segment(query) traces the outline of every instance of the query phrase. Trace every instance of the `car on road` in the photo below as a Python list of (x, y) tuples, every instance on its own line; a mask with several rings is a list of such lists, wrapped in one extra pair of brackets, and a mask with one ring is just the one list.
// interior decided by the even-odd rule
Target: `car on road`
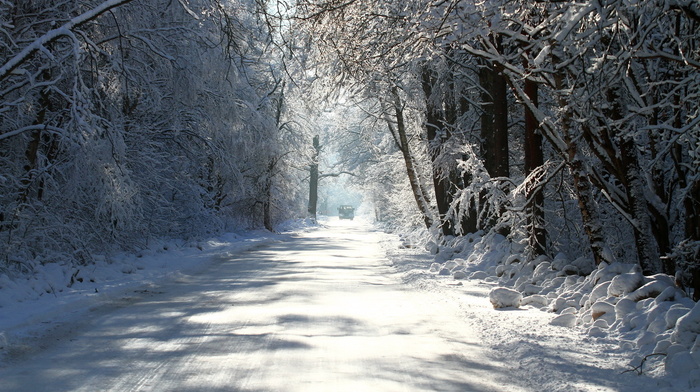
[(348, 219), (352, 220), (354, 217), (354, 207), (350, 205), (342, 205), (338, 207), (339, 220), (340, 219)]

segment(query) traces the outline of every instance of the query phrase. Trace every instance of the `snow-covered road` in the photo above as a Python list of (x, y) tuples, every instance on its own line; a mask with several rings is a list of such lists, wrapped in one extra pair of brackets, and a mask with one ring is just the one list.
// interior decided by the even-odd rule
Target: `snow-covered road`
[[(0, 391), (525, 391), (553, 385), (569, 390), (621, 390), (617, 381), (598, 379), (616, 373), (581, 365), (582, 375), (593, 380), (591, 385), (580, 385), (576, 380), (550, 380), (546, 377), (561, 377), (572, 368), (564, 363), (568, 357), (583, 358), (577, 353), (547, 354), (547, 343), (527, 342), (528, 330), (517, 347), (512, 346), (513, 319), (537, 329), (542, 320), (488, 309), (488, 285), (465, 284), (456, 295), (479, 299), (478, 309), (470, 310), (440, 290), (418, 290), (405, 282), (405, 273), (392, 266), (379, 242), (381, 236), (360, 223), (334, 221), (325, 229), (302, 234), (293, 239), (231, 257), (222, 257), (210, 269), (122, 298), (111, 305), (97, 307), (77, 320), (66, 323), (44, 337), (39, 349), (20, 355), (0, 370)], [(560, 374), (541, 367), (559, 359), (553, 366), (566, 367)], [(505, 323), (505, 332), (496, 332), (489, 322)], [(559, 336), (548, 337), (546, 341), (567, 340), (565, 330)], [(529, 365), (509, 360), (530, 356)], [(539, 374), (531, 369), (542, 368)]]

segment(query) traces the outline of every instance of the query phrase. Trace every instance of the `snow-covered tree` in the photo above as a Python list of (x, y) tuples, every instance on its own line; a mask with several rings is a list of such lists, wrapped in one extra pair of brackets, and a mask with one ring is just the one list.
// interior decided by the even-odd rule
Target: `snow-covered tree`
[(233, 224), (273, 226), (273, 222), (295, 213), (298, 193), (286, 191), (296, 186), (284, 159), (298, 142), (283, 125), (285, 75), (275, 60), (283, 53), (271, 43), (274, 33), (258, 12), (260, 4), (253, 1), (221, 2), (217, 0), (165, 1), (59, 1), (1, 2), (0, 31), (5, 38), (0, 47), (0, 151), (0, 245), (6, 267), (32, 267), (26, 260), (91, 262), (91, 253), (112, 246), (132, 248), (144, 246), (149, 236), (197, 237)]
[[(623, 1), (597, 2), (538, 2), (526, 0), (496, 0), (474, 3), (417, 0), (398, 4), (387, 2), (299, 2), (299, 26), (309, 31), (334, 78), (332, 83), (367, 89), (387, 109), (401, 109), (391, 113), (391, 126), (399, 126), (399, 115), (408, 114), (424, 127), (410, 130), (429, 152), (429, 162), (421, 161), (415, 170), (432, 172), (432, 190), (423, 194), (434, 202), (444, 235), (490, 228), (516, 228), (511, 237), (525, 236), (534, 254), (558, 251), (574, 246), (580, 226), (596, 263), (618, 259), (639, 262), (645, 273), (697, 270), (697, 241), (698, 191), (696, 171), (697, 109), (691, 104), (697, 100), (698, 54), (694, 33), (699, 17), (696, 3), (685, 1), (632, 3)], [(562, 225), (572, 228), (573, 236), (566, 241), (561, 231)], [(625, 250), (634, 247), (634, 256)]]

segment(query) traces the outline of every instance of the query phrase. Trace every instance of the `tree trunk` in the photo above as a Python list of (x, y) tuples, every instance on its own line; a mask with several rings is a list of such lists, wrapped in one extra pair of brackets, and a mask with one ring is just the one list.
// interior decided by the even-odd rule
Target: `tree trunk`
[(585, 232), (589, 240), (595, 263), (597, 265), (604, 261), (609, 262), (613, 262), (607, 256), (605, 240), (602, 231), (602, 226), (593, 194), (592, 184), (585, 169), (584, 165), (580, 158), (576, 157), (576, 148), (574, 144), (571, 144), (571, 150), (569, 166), (574, 181), (574, 185)]
[[(270, 231), (274, 231), (272, 220), (272, 198), (273, 182), (275, 175), (276, 168), (280, 158), (279, 156), (272, 156), (269, 159), (264, 185), (263, 193), (263, 223), (265, 228)], [(278, 131), (280, 131), (282, 126), (282, 117), (285, 100), (285, 91), (286, 83), (283, 81), (273, 89), (273, 93), (279, 87), (279, 92), (276, 99), (275, 112), (275, 124)], [(318, 143), (318, 136), (316, 136), (313, 141), (315, 152), (314, 162), (316, 166), (315, 172), (316, 184), (315, 199), (317, 204), (318, 174), (318, 165), (317, 165), (319, 149), (316, 147)], [(312, 197), (311, 184), (310, 186), (310, 207)], [(310, 177), (313, 177), (313, 169)], [(315, 217), (315, 207), (314, 209), (314, 219)]]
[[(479, 230), (478, 225), (478, 214), (474, 204), (471, 204), (467, 207), (460, 207), (467, 210), (459, 224), (461, 225), (461, 232), (464, 234), (475, 233)], [(458, 177), (456, 182), (459, 182), (461, 189), (465, 189), (470, 186), (473, 180), (473, 176), (471, 172), (466, 171)], [(459, 113), (463, 114), (468, 112), (470, 104), (464, 95), (460, 95), (459, 101)], [(463, 155), (461, 159), (465, 161), (469, 158), (465, 155)], [(465, 142), (469, 142), (466, 139)]]
[[(54, 136), (40, 130), (32, 131), (30, 140), (25, 151), (25, 156), (28, 162), (24, 167), (25, 173), (21, 181), (22, 187), (22, 191), (20, 195), (19, 205), (23, 205), (29, 200), (31, 196), (36, 198), (36, 200), (42, 200), (44, 191), (44, 181), (41, 177), (37, 182), (36, 177), (39, 170), (39, 151), (44, 150), (47, 158), (52, 158), (55, 153)], [(44, 125), (46, 120), (47, 114), (53, 112), (55, 109), (49, 94), (49, 89), (42, 89), (38, 98), (39, 109), (36, 118), (33, 123), (35, 125)], [(45, 82), (51, 79), (51, 71), (45, 70), (42, 74), (42, 78)], [(36, 193), (32, 193), (32, 185), (36, 182)], [(42, 145), (48, 145), (48, 149), (42, 149)]]
[[(565, 158), (573, 178), (575, 191), (584, 229), (589, 241), (589, 245), (596, 265), (598, 265), (602, 262), (613, 262), (609, 258), (602, 230), (602, 226), (593, 194), (591, 182), (584, 163), (578, 153), (578, 146), (571, 134), (572, 117), (571, 112), (567, 111), (562, 114), (561, 122), (562, 132), (564, 136), (564, 141), (566, 145), (566, 154)], [(566, 108), (568, 105), (564, 90), (563, 75), (557, 74), (555, 78), (557, 98), (558, 103), (561, 108)]]
[[(486, 169), (491, 178), (509, 177), (508, 117), (507, 84), (505, 77), (491, 64), (487, 64), (479, 70), (479, 80), (482, 90), (482, 94), (481, 139), (481, 154)], [(495, 225), (503, 211), (491, 211), (485, 215), (489, 218), (484, 224), (484, 229), (490, 229)], [(507, 235), (510, 229), (504, 227), (499, 234)], [(486, 194), (481, 197), (486, 198)]]
[[(683, 202), (683, 210), (685, 213), (685, 223), (684, 227), (685, 241), (692, 243), (700, 242), (700, 182), (693, 180), (693, 171), (688, 169), (695, 166), (687, 163), (690, 161), (686, 150), (690, 148), (676, 141), (671, 149), (671, 155), (676, 175), (678, 176), (677, 183), (678, 188), (685, 191)], [(700, 255), (697, 251), (692, 253), (688, 252), (682, 257), (686, 257), (689, 265), (690, 283), (693, 290), (693, 299), (700, 302)], [(677, 93), (674, 97), (674, 104), (676, 108), (674, 115), (673, 127), (680, 130), (683, 126), (683, 106), (680, 93)], [(675, 269), (675, 260), (669, 260), (664, 264), (666, 268), (670, 268), (669, 263)]]
[(275, 165), (275, 161), (273, 158), (268, 165), (267, 175), (265, 179), (264, 185), (263, 204), (263, 223), (265, 228), (270, 231), (274, 231), (274, 228), (272, 224), (272, 215), (271, 211), (272, 203), (272, 179), (274, 171)]
[[(606, 98), (609, 108), (604, 111), (608, 117), (608, 121), (612, 121), (612, 128), (618, 133), (616, 145), (607, 146), (607, 150), (613, 151), (621, 158), (617, 161), (613, 155), (609, 159), (614, 162), (619, 162), (617, 170), (620, 182), (624, 185), (627, 198), (627, 208), (632, 218), (632, 228), (634, 235), (634, 242), (637, 249), (637, 258), (644, 274), (651, 275), (661, 272), (661, 266), (655, 240), (651, 232), (651, 221), (645, 191), (645, 183), (637, 156), (635, 142), (630, 135), (622, 135), (623, 131), (615, 127), (616, 123), (622, 121), (623, 115), (620, 103), (621, 99), (617, 87), (611, 85), (606, 94)], [(600, 128), (610, 125), (604, 123)]]
[[(526, 203), (527, 226), (530, 247), (535, 255), (537, 256), (546, 254), (546, 231), (544, 225), (545, 220), (544, 211), (544, 193), (542, 187), (538, 186), (530, 186), (526, 194), (527, 204)], [(538, 129), (539, 125), (533, 113), (526, 106), (525, 111), (525, 136), (524, 140), (525, 174), (528, 175), (538, 168), (542, 166), (544, 162), (542, 146), (542, 136)], [(538, 87), (536, 83), (530, 80), (526, 79), (524, 89), (526, 94), (529, 98), (534, 106), (538, 107)]]
[[(671, 243), (671, 235), (669, 217), (663, 207), (668, 205), (671, 195), (668, 188), (673, 186), (667, 181), (652, 181), (651, 184), (656, 198), (661, 201), (660, 205), (656, 203), (648, 203), (651, 221), (651, 229), (659, 249), (659, 255), (664, 256), (668, 256), (672, 252)], [(654, 160), (658, 158), (659, 145), (661, 138), (660, 134), (652, 132), (649, 136), (650, 142), (651, 159)], [(670, 257), (664, 257), (662, 260), (662, 269), (665, 271), (675, 271), (675, 261)], [(652, 127), (658, 126), (659, 122), (659, 108), (654, 108), (649, 123)], [(660, 179), (664, 178), (663, 171), (657, 166), (652, 166), (651, 178), (656, 179)], [(656, 92), (652, 98), (652, 106), (657, 104)]]
[[(655, 240), (652, 235), (651, 230), (651, 221), (647, 207), (647, 203), (644, 191), (645, 187), (635, 150), (635, 145), (633, 140), (629, 137), (623, 137), (620, 143), (620, 153), (625, 175), (625, 185), (630, 211), (634, 221), (633, 228), (638, 257), (642, 272), (646, 275), (652, 275), (661, 272), (660, 260), (655, 245)], [(674, 271), (664, 271), (672, 275)]]
[[(426, 122), (425, 126), (428, 142), (428, 149), (432, 164), (432, 176), (438, 213), (438, 217), (442, 231), (444, 235), (454, 235), (454, 227), (451, 221), (445, 218), (452, 201), (452, 195), (450, 191), (449, 177), (444, 174), (437, 161), (440, 155), (443, 143), (448, 137), (447, 130), (444, 129), (445, 120), (440, 108), (434, 104), (433, 87), (435, 80), (431, 76), (431, 72), (426, 66), (422, 72), (422, 85), (426, 103)], [(442, 138), (443, 133), (446, 137)]]
[[(685, 213), (685, 234), (686, 240), (692, 243), (700, 243), (700, 180), (697, 176), (698, 168), (696, 164), (682, 165), (683, 149), (677, 141), (674, 149), (677, 153), (674, 159), (679, 178), (679, 184), (682, 189), (687, 189), (683, 202)], [(689, 271), (691, 275), (691, 286), (693, 290), (693, 297), (694, 301), (700, 301), (700, 249), (696, 248), (694, 252), (688, 256)], [(684, 113), (686, 118), (696, 109), (697, 103), (692, 100), (682, 100), (680, 91), (675, 94), (675, 106), (674, 129), (682, 129)], [(676, 22), (676, 36), (681, 37), (681, 25), (680, 14)], [(698, 40), (693, 40), (689, 49), (693, 52), (697, 52)], [(678, 71), (678, 81), (683, 73)], [(676, 55), (683, 56), (682, 52)], [(697, 27), (697, 23), (693, 24)]]
[(319, 173), (318, 170), (318, 160), (320, 149), (319, 136), (314, 136), (313, 140), (314, 154), (312, 159), (312, 163), (310, 167), (310, 182), (309, 193), (308, 216), (315, 220), (317, 217), (318, 188)]
[(410, 185), (418, 207), (427, 228), (431, 228), (433, 224), (429, 203), (422, 189), (419, 176), (414, 165), (414, 160), (410, 151), (403, 115), (403, 111), (400, 98), (396, 87), (393, 87), (392, 92), (394, 100), (393, 104), (397, 123), (396, 131), (397, 143), (402, 153), (404, 160)]
[(480, 84), (483, 90), (482, 94), (483, 112), (481, 119), (482, 156), (483, 156), (485, 168), (491, 177), (509, 177), (509, 171), (508, 114), (507, 87), (506, 79), (491, 64), (480, 68), (479, 77)]

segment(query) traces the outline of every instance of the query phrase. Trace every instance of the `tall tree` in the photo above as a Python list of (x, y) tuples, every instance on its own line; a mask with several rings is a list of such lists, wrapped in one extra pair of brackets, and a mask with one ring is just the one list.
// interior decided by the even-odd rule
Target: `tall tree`
[[(546, 254), (546, 236), (544, 206), (544, 194), (543, 187), (536, 181), (532, 181), (531, 185), (527, 186), (525, 211), (526, 215), (529, 245), (535, 255), (542, 255)], [(544, 164), (543, 142), (541, 134), (539, 130), (539, 124), (533, 112), (525, 107), (524, 161), (525, 173), (528, 176), (533, 176)], [(530, 100), (533, 106), (539, 107), (538, 90), (538, 86), (536, 82), (526, 79), (524, 82), (524, 92)]]
[(314, 152), (312, 157), (312, 161), (310, 166), (309, 183), (308, 213), (310, 218), (316, 219), (317, 211), (318, 193), (319, 171), (318, 161), (321, 148), (318, 135), (313, 137), (313, 148)]
[(49, 254), (78, 263), (89, 263), (93, 252), (114, 246), (129, 248), (145, 246), (144, 232), (154, 236), (199, 236), (234, 223), (257, 225), (267, 222), (257, 205), (270, 163), (284, 154), (277, 144), (281, 139), (270, 94), (279, 79), (272, 76), (270, 32), (260, 19), (255, 0), (234, 5), (216, 0), (173, 2), (165, 0), (131, 1), (108, 0), (89, 6), (84, 2), (0, 2), (0, 32), (11, 39), (0, 42), (0, 216), (0, 250), (10, 268), (24, 268)]

